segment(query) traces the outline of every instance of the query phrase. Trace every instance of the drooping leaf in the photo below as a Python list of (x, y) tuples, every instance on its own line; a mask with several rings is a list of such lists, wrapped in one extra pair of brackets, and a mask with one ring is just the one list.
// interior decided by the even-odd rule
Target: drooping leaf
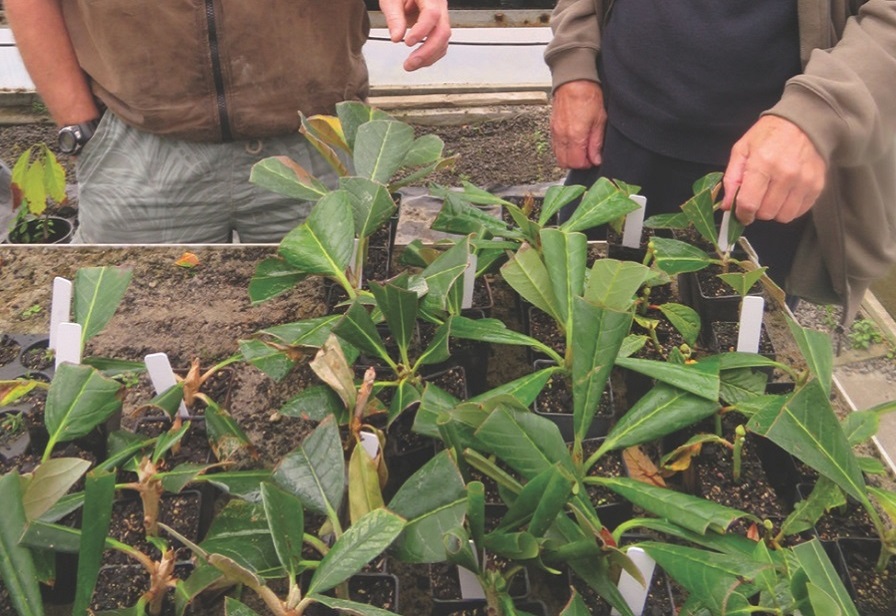
[(398, 616), (393, 612), (368, 604), (349, 600), (336, 598), (325, 595), (314, 594), (310, 595), (315, 601), (324, 605), (333, 610), (337, 610), (341, 614), (346, 614), (350, 616)]
[(322, 560), (309, 584), (308, 594), (322, 593), (341, 583), (362, 569), (366, 564), (385, 551), (404, 529), (405, 519), (386, 509), (375, 509), (356, 522), (338, 539)]
[(0, 518), (0, 574), (7, 590), (12, 604), (20, 616), (43, 616), (44, 611), (37, 574), (30, 550), (18, 544), (27, 522), (23, 505), (20, 483), (20, 476), (14, 471), (0, 476), (0, 498), (4, 504), (3, 514)]
[(310, 362), (310, 366), (316, 375), (338, 395), (344, 408), (350, 411), (354, 410), (357, 398), (357, 390), (354, 380), (354, 374), (352, 369), (349, 365), (335, 336), (331, 334), (329, 338), (320, 349), (314, 359)]
[(870, 507), (866, 492), (866, 487), (854, 453), (836, 417), (829, 398), (819, 381), (812, 380), (793, 395), (780, 410), (771, 409), (754, 415), (748, 423), (747, 429), (769, 439), (823, 475), (831, 479), (848, 494), (864, 505)]
[(81, 268), (76, 272), (73, 287), (74, 321), (82, 326), (81, 341), (82, 347), (85, 342), (101, 331), (113, 316), (126, 291), (132, 276), (132, 269), (108, 266), (100, 267)]
[(426, 282), (428, 290), (421, 300), (421, 309), (433, 312), (449, 311), (455, 315), (460, 310), (452, 310), (450, 304), (451, 292), (461, 281), (470, 259), (471, 249), (469, 236), (459, 240), (449, 249), (441, 253), (422, 271), (421, 275)]
[(562, 358), (550, 347), (535, 339), (510, 329), (501, 321), (497, 319), (473, 319), (461, 316), (454, 316), (450, 318), (451, 336), (455, 338), (467, 339), (494, 344), (503, 344), (519, 346), (527, 346), (544, 353), (562, 363)]
[(258, 304), (274, 297), (294, 287), (308, 275), (291, 266), (283, 258), (271, 257), (260, 262), (249, 284), (248, 292), (252, 304)]
[(590, 616), (591, 612), (588, 608), (581, 596), (574, 587), (571, 587), (571, 594), (570, 598), (563, 608), (559, 615), (560, 616)]
[(768, 375), (764, 372), (755, 371), (744, 368), (733, 370), (726, 370), (720, 374), (721, 383), (720, 392), (720, 397), (726, 404), (735, 405), (742, 403), (755, 403), (758, 397), (762, 396), (766, 390)]
[(785, 315), (788, 326), (810, 371), (818, 380), (824, 392), (830, 396), (833, 377), (833, 349), (831, 337), (826, 333), (809, 328), (804, 328), (789, 316)]
[(460, 235), (474, 234), (479, 237), (486, 237), (490, 236), (521, 239), (522, 235), (508, 226), (505, 222), (488, 211), (473, 206), (464, 197), (453, 192), (444, 192), (443, 197), (443, 206), (439, 213), (431, 224), (431, 229), (438, 231)]
[(345, 487), (345, 465), (338, 428), (332, 418), (327, 418), (319, 424), (297, 449), (286, 455), (276, 466), (273, 473), (273, 478), (276, 484), (299, 497), (305, 507), (314, 512), (323, 515), (335, 515), (341, 504)]
[(696, 344), (697, 338), (701, 330), (701, 323), (699, 315), (692, 307), (681, 304), (675, 303), (665, 303), (658, 306), (659, 309), (672, 325), (682, 336), (685, 342), (692, 347)]
[(359, 442), (353, 447), (348, 468), (348, 498), (350, 518), (352, 525), (358, 521), (371, 511), (382, 508), (384, 504), (378, 469), (378, 461), (382, 458), (379, 452), (374, 460)]
[(47, 460), (39, 465), (33, 472), (32, 478), (24, 489), (21, 497), (21, 501), (27, 521), (31, 521), (39, 518), (53, 506), (84, 474), (90, 466), (90, 461), (74, 458), (56, 458)]
[(88, 366), (65, 363), (59, 366), (48, 390), (45, 413), (45, 423), (50, 436), (46, 451), (51, 450), (56, 443), (71, 440), (85, 435), (121, 408), (121, 401), (116, 394), (121, 388), (121, 384)]

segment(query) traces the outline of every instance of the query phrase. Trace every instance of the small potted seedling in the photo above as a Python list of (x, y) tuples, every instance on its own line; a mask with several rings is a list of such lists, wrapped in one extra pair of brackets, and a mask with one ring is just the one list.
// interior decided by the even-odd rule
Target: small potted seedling
[(61, 205), (66, 201), (65, 170), (45, 143), (34, 145), (21, 154), (13, 168), (11, 177), (13, 201), (12, 205), (15, 215), (11, 221), (7, 238), (8, 243), (25, 244), (67, 243), (70, 239), (73, 228), (72, 223), (67, 219), (51, 215), (48, 205), (52, 204)]

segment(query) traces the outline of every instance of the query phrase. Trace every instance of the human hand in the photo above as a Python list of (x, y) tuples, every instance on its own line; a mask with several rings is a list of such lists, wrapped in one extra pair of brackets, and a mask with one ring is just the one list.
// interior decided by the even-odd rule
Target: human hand
[(384, 16), (393, 42), (399, 42), (404, 39), (406, 46), (413, 47), (422, 42), (409, 56), (403, 64), (404, 70), (411, 71), (434, 64), (438, 60), (446, 55), (451, 31), (448, 11), (447, 0), (380, 0), (379, 5)]
[(826, 164), (808, 137), (798, 126), (780, 117), (768, 115), (760, 118), (734, 146), (723, 179), (725, 196), (721, 208), (728, 211), (737, 195), (736, 216), (744, 224), (750, 224), (756, 219), (787, 223), (801, 216), (813, 206), (824, 187), (826, 172)]
[(604, 105), (601, 84), (587, 80), (578, 80), (565, 83), (556, 89), (553, 96), (551, 119), (552, 145), (559, 166), (569, 169), (583, 169), (600, 165), (607, 116)]

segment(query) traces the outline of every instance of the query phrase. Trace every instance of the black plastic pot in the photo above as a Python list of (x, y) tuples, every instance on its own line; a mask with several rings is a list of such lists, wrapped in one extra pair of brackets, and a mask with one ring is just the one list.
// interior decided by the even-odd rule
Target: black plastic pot
[[(731, 339), (736, 347), (739, 323), (736, 321), (720, 321), (712, 322), (709, 326), (709, 330), (708, 345), (712, 352), (719, 353), (736, 350), (725, 344), (721, 341)], [(776, 354), (773, 343), (768, 333), (764, 324), (761, 325), (760, 333), (759, 354), (773, 361), (776, 361)], [(760, 369), (770, 375), (773, 371), (773, 367), (764, 367)]]
[(875, 568), (883, 544), (877, 539), (855, 538), (846, 538), (837, 540), (837, 545), (842, 556), (844, 568), (844, 583), (854, 602), (859, 613), (863, 616), (890, 616), (896, 612), (896, 559), (891, 559), (885, 570), (879, 573)]
[(51, 216), (52, 217), (28, 220), (11, 229), (4, 243), (11, 244), (61, 244), (70, 243), (74, 230), (74, 224), (69, 220), (64, 218)]
[(21, 377), (28, 378), (42, 378), (47, 381), (51, 380), (55, 372), (55, 368), (52, 361), (40, 369), (28, 368), (28, 355), (41, 349), (46, 350), (50, 339), (45, 335), (23, 334), (2, 334), (2, 345), (9, 345), (11, 356), (14, 348), (15, 357), (0, 364), (0, 380), (10, 380)]
[[(149, 575), (141, 564), (104, 565), (100, 569), (94, 594), (91, 605), (92, 610), (114, 610), (132, 606), (136, 604), (141, 595), (149, 589)], [(180, 562), (175, 565), (174, 577), (181, 580), (186, 580), (195, 566), (189, 562)], [(174, 587), (167, 592), (163, 605), (163, 614), (174, 614)]]
[[(732, 291), (719, 295), (713, 295), (707, 291), (706, 281), (710, 278), (714, 278), (716, 270), (712, 267), (686, 275), (691, 277), (691, 296), (692, 306), (700, 315), (703, 335), (706, 342), (710, 324), (719, 321), (738, 321), (742, 296)], [(757, 283), (747, 295), (762, 295), (761, 287)]]
[[(473, 599), (461, 597), (460, 587), (457, 575), (457, 566), (446, 563), (437, 563), (430, 565), (430, 585), (433, 603), (432, 616), (446, 616), (466, 612), (476, 613), (475, 611), (486, 607), (486, 599)], [(530, 592), (530, 584), (527, 569), (522, 569), (512, 580), (510, 586), (509, 593), (515, 602), (525, 600)]]
[[(31, 442), (28, 430), (23, 426), (19, 429), (14, 428), (18, 420), (14, 419), (8, 419), (25, 412), (14, 409), (0, 410), (0, 431), (0, 461), (8, 461), (18, 457), (29, 451)], [(24, 422), (24, 417), (20, 416), (17, 419)]]
[[(573, 440), (575, 434), (572, 401), (572, 393), (569, 385), (561, 375), (553, 375), (551, 379), (533, 404), (533, 410), (536, 414), (551, 420), (559, 429), (564, 440), (569, 442)], [(614, 397), (612, 385), (608, 382), (596, 414), (584, 438), (591, 439), (606, 436), (615, 419), (614, 408)], [(569, 400), (568, 412), (559, 413), (545, 411), (545, 397), (552, 395), (550, 389), (553, 382), (562, 396), (568, 396)], [(536, 360), (533, 365), (533, 370), (540, 370), (555, 365), (551, 360)]]

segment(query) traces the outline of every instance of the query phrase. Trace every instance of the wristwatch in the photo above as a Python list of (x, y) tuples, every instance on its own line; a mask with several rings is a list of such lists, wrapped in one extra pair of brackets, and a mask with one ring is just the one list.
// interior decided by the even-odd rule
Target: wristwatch
[(58, 131), (57, 140), (59, 151), (64, 154), (71, 155), (79, 153), (83, 147), (90, 139), (93, 135), (99, 123), (99, 119), (95, 119), (87, 122), (65, 126)]

